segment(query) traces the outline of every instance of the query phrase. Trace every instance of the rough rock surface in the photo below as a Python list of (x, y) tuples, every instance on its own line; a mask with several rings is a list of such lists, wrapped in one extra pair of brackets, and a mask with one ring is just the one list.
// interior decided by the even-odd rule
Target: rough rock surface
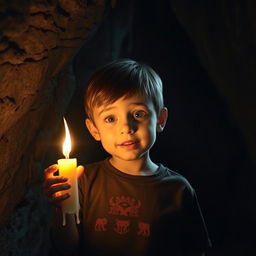
[(21, 201), (28, 189), (37, 179), (48, 143), (56, 128), (62, 116), (75, 88), (74, 78), (72, 73), (71, 62), (79, 47), (93, 35), (109, 7), (103, 0), (89, 1), (72, 1), (62, 0), (56, 1), (33, 0), (29, 1), (6, 1), (0, 3), (0, 115), (0, 160), (1, 164), (0, 171), (0, 224), (3, 225), (16, 205)]

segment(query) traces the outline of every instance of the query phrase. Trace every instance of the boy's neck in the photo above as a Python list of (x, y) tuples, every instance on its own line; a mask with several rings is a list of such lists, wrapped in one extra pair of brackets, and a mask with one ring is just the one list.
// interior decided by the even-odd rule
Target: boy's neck
[(111, 157), (109, 160), (111, 164), (112, 165), (117, 169), (122, 172), (131, 175), (144, 176), (148, 176), (154, 174), (158, 168), (158, 165), (157, 165), (151, 161), (151, 160), (148, 155), (148, 157), (139, 159), (137, 160), (127, 161)]

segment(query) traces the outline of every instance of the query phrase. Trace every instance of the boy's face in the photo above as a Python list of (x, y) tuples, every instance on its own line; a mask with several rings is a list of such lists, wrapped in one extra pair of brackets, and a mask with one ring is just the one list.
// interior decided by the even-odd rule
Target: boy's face
[(135, 95), (127, 98), (122, 97), (113, 103), (113, 104), (95, 107), (93, 113), (94, 119), (94, 123), (88, 119), (86, 121), (87, 128), (95, 139), (101, 142), (105, 150), (116, 160), (123, 160), (128, 161), (140, 159), (148, 155), (149, 150), (153, 145), (156, 139), (156, 132), (162, 131), (166, 122), (167, 116), (167, 109), (162, 110), (158, 117), (153, 104), (151, 101), (145, 100), (143, 96)]

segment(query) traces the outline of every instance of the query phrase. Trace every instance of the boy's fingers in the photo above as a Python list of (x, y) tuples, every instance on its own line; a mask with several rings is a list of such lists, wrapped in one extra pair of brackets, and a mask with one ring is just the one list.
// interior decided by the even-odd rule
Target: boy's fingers
[(44, 172), (45, 179), (47, 179), (53, 176), (53, 173), (57, 171), (58, 170), (58, 166), (59, 165), (56, 164), (52, 165), (45, 169)]
[(66, 183), (62, 184), (54, 185), (49, 187), (47, 187), (49, 188), (45, 190), (45, 194), (49, 197), (53, 197), (57, 195), (58, 197), (58, 195), (62, 195), (63, 194), (59, 191), (62, 191), (70, 189), (71, 185), (70, 187), (70, 184)]
[(63, 183), (68, 181), (69, 180), (65, 177), (62, 177), (56, 176), (56, 179), (55, 177), (53, 178), (47, 178), (49, 179), (45, 180), (44, 187), (47, 188), (51, 186), (59, 183)]
[(57, 204), (66, 199), (70, 197), (70, 195), (71, 194), (67, 193), (60, 195), (59, 196), (57, 192), (56, 194), (52, 196), (49, 200), (51, 203)]
[(76, 170), (77, 172), (77, 177), (79, 178), (81, 176), (84, 171), (84, 167), (81, 165), (79, 165)]
[[(44, 193), (48, 198), (49, 201), (57, 206), (64, 200), (71, 196), (70, 195), (69, 193), (64, 193), (63, 191), (70, 189), (71, 185), (67, 183), (68, 179), (68, 178), (60, 176), (56, 176), (52, 175), (58, 170), (58, 166), (59, 165), (55, 164), (50, 166), (44, 170), (44, 184), (43, 182)], [(84, 167), (80, 165), (81, 166), (78, 166), (76, 170), (77, 174), (77, 178), (81, 176), (84, 170)]]

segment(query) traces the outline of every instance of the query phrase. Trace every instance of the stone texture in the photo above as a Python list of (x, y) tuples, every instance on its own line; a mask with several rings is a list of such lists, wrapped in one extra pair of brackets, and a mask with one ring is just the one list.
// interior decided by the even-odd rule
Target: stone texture
[(104, 1), (70, 1), (64, 0), (54, 1), (33, 0), (29, 1), (6, 1), (0, 4), (0, 85), (0, 160), (1, 164), (0, 171), (0, 225), (5, 224), (12, 211), (23, 198), (27, 191), (38, 180), (38, 174), (43, 168), (42, 164), (47, 146), (58, 126), (74, 91), (75, 85), (71, 63), (80, 46), (92, 37), (109, 7)]

